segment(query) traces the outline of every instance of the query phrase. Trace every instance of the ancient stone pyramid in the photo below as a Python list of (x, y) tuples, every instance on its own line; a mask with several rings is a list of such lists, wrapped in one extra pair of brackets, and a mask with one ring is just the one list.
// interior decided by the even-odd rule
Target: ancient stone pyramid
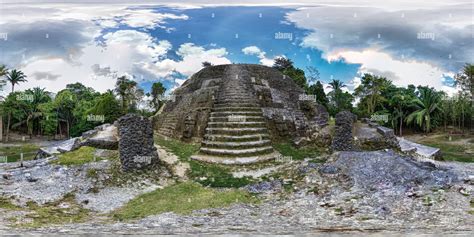
[(191, 159), (214, 163), (231, 164), (248, 164), (273, 159), (279, 155), (272, 147), (272, 142), (288, 139), (306, 137), (307, 133), (324, 125), (327, 121), (327, 113), (313, 101), (300, 100), (304, 91), (294, 83), (292, 79), (285, 76), (275, 69), (259, 65), (239, 64), (206, 67), (195, 74), (176, 90), (160, 112), (154, 118), (155, 128), (160, 135), (190, 142), (201, 142), (200, 152)]

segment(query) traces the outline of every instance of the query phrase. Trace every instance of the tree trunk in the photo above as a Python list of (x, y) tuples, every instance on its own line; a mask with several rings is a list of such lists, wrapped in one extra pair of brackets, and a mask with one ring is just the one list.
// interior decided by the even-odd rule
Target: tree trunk
[(7, 124), (6, 129), (6, 136), (5, 141), (8, 142), (9, 140), (9, 130), (11, 119), (11, 113), (9, 113), (8, 116)]
[(60, 123), (58, 119), (59, 133), (59, 139), (62, 139), (62, 135), (61, 122)]
[(0, 142), (4, 141), (3, 140), (3, 115), (0, 115)]
[(70, 136), (70, 129), (69, 122), (70, 121), (66, 120), (67, 130), (67, 137), (69, 140)]
[(403, 116), (400, 116), (400, 123), (399, 136), (402, 137), (402, 132), (403, 120)]

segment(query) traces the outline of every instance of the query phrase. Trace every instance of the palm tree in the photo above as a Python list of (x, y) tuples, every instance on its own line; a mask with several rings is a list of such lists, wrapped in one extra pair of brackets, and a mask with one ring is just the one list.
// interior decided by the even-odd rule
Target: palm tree
[(123, 112), (123, 113), (127, 113), (130, 109), (131, 105), (135, 104), (139, 98), (142, 92), (141, 90), (137, 88), (137, 82), (134, 81), (129, 79), (125, 76), (120, 76), (122, 77), (117, 78), (116, 86), (115, 87), (115, 91), (121, 99), (121, 104)]
[(432, 128), (432, 116), (437, 112), (442, 112), (440, 105), (441, 101), (441, 93), (437, 92), (432, 88), (424, 87), (419, 87), (419, 96), (412, 100), (411, 104), (416, 110), (407, 116), (406, 120), (409, 125), (414, 122), (419, 126), (426, 132), (430, 132)]
[(8, 71), (7, 67), (4, 65), (0, 65), (0, 77), (2, 77), (6, 75), (7, 75)]
[(14, 92), (14, 88), (15, 84), (19, 84), (21, 82), (25, 82), (27, 81), (26, 78), (27, 77), (23, 72), (19, 70), (14, 69), (9, 72), (8, 72), (6, 76), (8, 81), (11, 83), (12, 87), (12, 92)]
[(333, 91), (341, 91), (342, 88), (347, 86), (343, 83), (343, 82), (339, 80), (333, 79), (329, 84), (328, 88), (329, 87), (333, 89)]
[(340, 80), (333, 79), (329, 84), (328, 88), (334, 89), (330, 92), (328, 94), (331, 99), (332, 104), (334, 109), (334, 114), (344, 109), (344, 103), (345, 97), (344, 99), (344, 94), (341, 89), (347, 86)]
[[(45, 90), (45, 88), (42, 88), (36, 87), (31, 90), (30, 89), (26, 91), (27, 93), (32, 94), (33, 99), (31, 107), (31, 109), (28, 114), (27, 123), (28, 130), (30, 137), (32, 136), (34, 127), (35, 127), (35, 122), (38, 128), (39, 124), (38, 118), (39, 118), (44, 115), (40, 112), (39, 106), (40, 104), (48, 102), (51, 100), (50, 93)], [(34, 123), (30, 123), (31, 120)]]
[(405, 117), (406, 113), (406, 96), (400, 93), (396, 93), (391, 99), (389, 103), (393, 108), (392, 117), (392, 126), (395, 130), (397, 126), (399, 131), (399, 136), (403, 136), (403, 121)]
[[(2, 91), (5, 84), (5, 82), (2, 78), (6, 75), (8, 71), (5, 65), (0, 65), (0, 91)], [(0, 142), (3, 141), (3, 115), (0, 115)]]

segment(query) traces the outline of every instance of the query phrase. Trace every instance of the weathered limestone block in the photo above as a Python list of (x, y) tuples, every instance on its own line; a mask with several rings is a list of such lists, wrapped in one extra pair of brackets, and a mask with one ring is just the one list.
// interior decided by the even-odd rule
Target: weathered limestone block
[(84, 139), (80, 145), (81, 146), (89, 146), (101, 149), (115, 150), (118, 149), (118, 133), (116, 125), (106, 124), (98, 126), (92, 130), (86, 132), (82, 134), (82, 138)]
[(146, 168), (158, 163), (158, 155), (153, 139), (153, 130), (151, 121), (144, 117), (132, 114), (128, 114), (118, 119), (119, 141), (119, 152), (122, 169), (126, 171)]
[(185, 117), (184, 124), (183, 138), (188, 139), (192, 137), (194, 132), (194, 128), (196, 124), (196, 114), (195, 112), (191, 112)]
[(348, 151), (353, 150), (353, 136), (352, 134), (353, 124), (355, 116), (351, 112), (347, 111), (342, 111), (337, 114), (335, 118), (335, 133), (332, 142), (331, 149), (334, 151)]

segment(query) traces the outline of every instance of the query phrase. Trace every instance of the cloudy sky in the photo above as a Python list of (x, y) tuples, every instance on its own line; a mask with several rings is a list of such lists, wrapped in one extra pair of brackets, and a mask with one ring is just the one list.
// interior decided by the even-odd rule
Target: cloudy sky
[[(182, 84), (184, 80), (201, 68), (201, 62), (208, 61), (214, 64), (241, 63), (254, 63), (270, 65), (275, 57), (284, 56), (293, 60), (296, 66), (305, 69), (310, 65), (319, 69), (322, 81), (326, 83), (333, 78), (343, 80), (352, 89), (360, 83), (360, 76), (367, 72), (385, 76), (398, 85), (427, 85), (453, 93), (452, 77), (466, 63), (474, 63), (474, 42), (473, 3), (469, 0), (420, 1), (366, 0), (354, 2), (349, 0), (327, 1), (233, 1), (149, 1), (133, 2), (118, 0), (60, 1), (0, 0), (0, 63), (24, 71), (29, 81), (16, 87), (21, 90), (38, 86), (54, 92), (64, 88), (66, 84), (80, 82), (101, 92), (114, 87), (116, 76), (125, 75), (133, 77), (147, 92), (154, 81), (161, 81), (171, 90)], [(8, 85), (3, 93), (10, 90)]]

